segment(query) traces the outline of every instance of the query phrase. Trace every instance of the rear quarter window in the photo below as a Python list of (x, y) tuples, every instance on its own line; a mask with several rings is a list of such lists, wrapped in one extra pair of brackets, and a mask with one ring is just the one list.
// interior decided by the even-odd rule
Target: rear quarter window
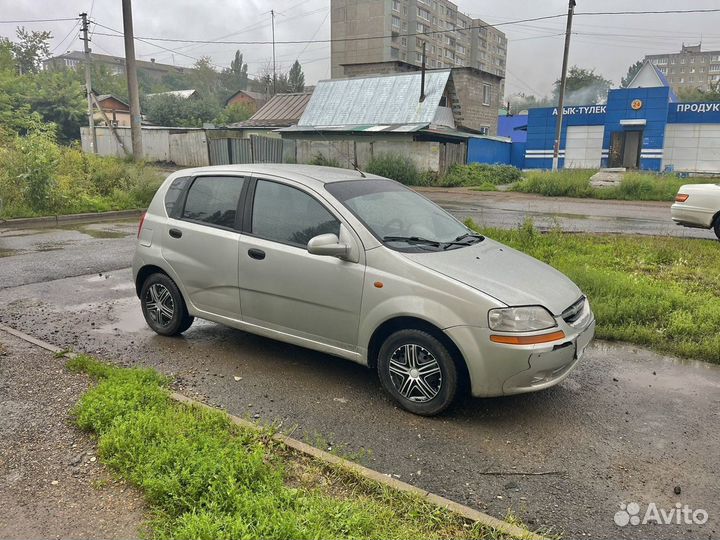
[(164, 200), (166, 212), (169, 217), (179, 219), (181, 210), (182, 201), (182, 197), (192, 178), (188, 176), (186, 177), (180, 177), (173, 180), (165, 195), (165, 200)]

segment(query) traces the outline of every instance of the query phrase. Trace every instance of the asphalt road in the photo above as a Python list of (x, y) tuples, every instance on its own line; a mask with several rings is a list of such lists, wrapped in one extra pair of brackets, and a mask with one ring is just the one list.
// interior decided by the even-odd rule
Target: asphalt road
[[(180, 390), (240, 415), (258, 416), (262, 422), (281, 422), (284, 429), (314, 441), (318, 434), (336, 449), (365, 453), (365, 465), (503, 518), (509, 509), (532, 527), (553, 527), (568, 537), (625, 538), (717, 538), (720, 516), (720, 465), (718, 421), (720, 417), (720, 368), (702, 363), (684, 362), (632, 347), (595, 342), (576, 371), (560, 385), (540, 393), (484, 400), (467, 399), (440, 418), (419, 418), (399, 409), (384, 395), (375, 376), (359, 365), (198, 320), (183, 338), (160, 338), (145, 327), (127, 267), (134, 239), (135, 223), (104, 223), (64, 230), (3, 232), (0, 236), (0, 321), (61, 346), (131, 365), (148, 365), (175, 376)], [(678, 503), (709, 512), (709, 521), (702, 525), (645, 525), (618, 527), (612, 520), (621, 503), (639, 502), (643, 513), (650, 502), (669, 511)]]
[(419, 191), (438, 203), (462, 220), (470, 218), (480, 225), (502, 228), (515, 228), (530, 218), (538, 228), (544, 230), (560, 226), (564, 231), (686, 237), (712, 239), (716, 238), (710, 230), (688, 228), (676, 225), (670, 218), (670, 202), (607, 201), (558, 197), (553, 198), (514, 192), (479, 192), (464, 188), (420, 188)]

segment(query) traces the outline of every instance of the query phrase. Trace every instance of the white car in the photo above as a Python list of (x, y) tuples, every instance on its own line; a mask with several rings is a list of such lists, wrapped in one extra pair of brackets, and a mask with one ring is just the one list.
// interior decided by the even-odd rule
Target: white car
[(671, 208), (671, 214), (672, 220), (681, 225), (691, 227), (713, 229), (716, 235), (720, 240), (720, 184), (690, 184), (681, 186), (675, 198), (675, 202)]

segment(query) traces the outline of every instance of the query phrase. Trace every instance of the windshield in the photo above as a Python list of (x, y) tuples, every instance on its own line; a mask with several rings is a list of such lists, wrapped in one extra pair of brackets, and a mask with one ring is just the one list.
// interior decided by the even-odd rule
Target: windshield
[(470, 230), (438, 206), (415, 192), (396, 182), (389, 180), (369, 179), (365, 180), (334, 182), (326, 184), (326, 189), (364, 223), (375, 236), (394, 249), (429, 250), (433, 251), (461, 247), (478, 241), (483, 238)]

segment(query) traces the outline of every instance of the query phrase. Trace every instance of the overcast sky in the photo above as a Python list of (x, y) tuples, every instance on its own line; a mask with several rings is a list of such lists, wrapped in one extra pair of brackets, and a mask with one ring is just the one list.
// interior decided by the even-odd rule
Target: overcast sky
[[(135, 36), (211, 40), (216, 39), (258, 41), (271, 39), (270, 8), (276, 11), (276, 37), (278, 41), (298, 39), (328, 39), (330, 34), (329, 0), (276, 0), (272, 2), (251, 0), (134, 0)], [(706, 14), (611, 16), (576, 16), (570, 63), (592, 68), (617, 84), (629, 65), (646, 54), (678, 51), (683, 42), (697, 44), (702, 37), (703, 49), (720, 49), (720, 13)], [(563, 40), (565, 18), (528, 23), (500, 26), (509, 39), (506, 89), (509, 93), (548, 94), (560, 71)], [(0, 0), (0, 20), (73, 17), (82, 11), (90, 12), (97, 22), (114, 29), (122, 30), (121, 0)], [(271, 47), (267, 45), (238, 45), (158, 43), (176, 53), (138, 42), (135, 50), (140, 59), (154, 58), (160, 62), (190, 65), (201, 55), (210, 55), (217, 66), (228, 66), (236, 48), (243, 52), (251, 73), (257, 73), (271, 58)], [(460, 10), (492, 24), (566, 12), (568, 0), (457, 0)], [(307, 85), (330, 76), (330, 46), (326, 42), (306, 45), (277, 45), (276, 52), (278, 63), (287, 69), (297, 57), (303, 66)], [(577, 12), (604, 11), (718, 8), (719, 0), (633, 0), (578, 0)], [(52, 30), (54, 54), (82, 48), (72, 21), (26, 24), (27, 28)], [(111, 32), (96, 26), (92, 46), (95, 52), (123, 55), (122, 39), (98, 34)], [(11, 36), (14, 32), (14, 25), (0, 23), (0, 35)]]

